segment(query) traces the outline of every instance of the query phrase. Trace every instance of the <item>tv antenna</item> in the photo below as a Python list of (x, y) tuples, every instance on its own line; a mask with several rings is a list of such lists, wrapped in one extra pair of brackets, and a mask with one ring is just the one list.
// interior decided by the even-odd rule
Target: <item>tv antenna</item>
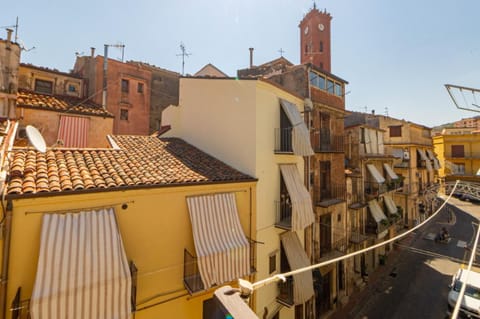
[(17, 42), (18, 38), (18, 26), (19, 28), (18, 20), (18, 16), (16, 17), (16, 21), (15, 25), (3, 26), (0, 27), (1, 28), (14, 28), (15, 30), (15, 42)]
[(182, 41), (180, 44), (180, 48), (181, 52), (180, 54), (177, 54), (177, 56), (182, 56), (182, 75), (184, 75), (184, 69), (185, 61), (185, 57), (187, 57), (191, 55), (191, 53), (187, 53), (186, 50), (185, 46)]
[(277, 51), (279, 52), (281, 57), (283, 57), (283, 53), (286, 52), (281, 48)]

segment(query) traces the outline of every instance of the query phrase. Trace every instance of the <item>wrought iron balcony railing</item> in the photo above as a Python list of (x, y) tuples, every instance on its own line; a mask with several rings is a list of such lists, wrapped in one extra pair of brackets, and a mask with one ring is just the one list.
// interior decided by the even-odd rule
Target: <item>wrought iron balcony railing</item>
[(274, 152), (279, 153), (293, 153), (292, 142), (292, 127), (287, 127), (289, 128), (275, 128), (275, 145)]
[(288, 307), (292, 307), (294, 305), (293, 288), (294, 282), (293, 277), (287, 277), (285, 282), (280, 281), (278, 284), (279, 292), (278, 297), (277, 295), (277, 300), (279, 303)]
[(345, 184), (330, 183), (326, 188), (321, 188), (315, 191), (314, 198), (316, 206), (321, 206), (328, 205), (328, 201), (333, 201), (338, 202), (346, 200), (346, 189)]
[(292, 206), (290, 201), (289, 200), (286, 200), (282, 201), (275, 201), (276, 213), (275, 226), (283, 229), (290, 230), (292, 226)]
[(315, 130), (313, 136), (313, 145), (314, 151), (319, 153), (322, 152), (344, 152), (345, 146), (345, 139), (343, 135), (339, 135), (331, 134), (330, 130), (323, 129)]

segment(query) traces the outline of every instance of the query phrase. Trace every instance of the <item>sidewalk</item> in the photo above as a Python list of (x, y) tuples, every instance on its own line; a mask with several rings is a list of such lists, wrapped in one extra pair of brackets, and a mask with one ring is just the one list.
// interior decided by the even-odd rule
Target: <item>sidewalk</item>
[[(369, 274), (368, 282), (362, 290), (353, 292), (347, 304), (341, 307), (337, 308), (337, 310), (329, 316), (329, 319), (344, 319), (348, 318), (355, 319), (362, 319), (362, 310), (368, 303), (372, 301), (372, 297), (376, 295), (381, 291), (382, 291), (387, 279), (396, 275), (393, 271), (399, 257), (404, 249), (404, 248), (394, 246), (394, 248), (388, 255), (388, 259), (387, 264), (378, 266), (372, 274)], [(402, 246), (410, 246), (412, 242), (416, 239), (417, 234), (413, 233), (398, 241)]]

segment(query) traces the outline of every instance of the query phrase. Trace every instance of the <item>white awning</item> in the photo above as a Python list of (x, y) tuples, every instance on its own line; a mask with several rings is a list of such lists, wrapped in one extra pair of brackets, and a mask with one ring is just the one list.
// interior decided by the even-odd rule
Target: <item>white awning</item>
[(379, 154), (384, 154), (385, 152), (383, 137), (384, 133), (380, 131), (377, 131), (378, 139), (378, 148)]
[(238, 215), (234, 193), (220, 193), (222, 194), (204, 195), (186, 198), (189, 210), (195, 247), (200, 275), (205, 288), (207, 289), (214, 285), (220, 285), (245, 276), (250, 274), (250, 249), (249, 244), (243, 232)]
[(399, 178), (393, 170), (391, 166), (387, 163), (383, 163), (384, 168), (388, 175), (391, 179), (397, 179)]
[(418, 154), (420, 155), (421, 159), (425, 161), (427, 170), (429, 171), (433, 171), (433, 168), (430, 160), (426, 155), (424, 150), (422, 149), (417, 149)]
[[(280, 235), (282, 245), (288, 260), (288, 263), (292, 271), (298, 269), (305, 267), (310, 266), (310, 261), (304, 250), (296, 233), (289, 231)], [(293, 300), (295, 305), (302, 304), (311, 299), (314, 294), (312, 270), (293, 275), (294, 285), (293, 290)]]
[(30, 303), (30, 314), (32, 319), (45, 318), (53, 319), (74, 318), (130, 318), (131, 310), (131, 276), (128, 263), (117, 224), (113, 208), (101, 210), (85, 211), (78, 213), (56, 214), (43, 214), (39, 257), (35, 282)]
[(440, 165), (438, 160), (435, 156), (433, 152), (431, 150), (427, 150), (427, 152), (431, 160), (433, 160), (433, 166), (435, 170), (436, 170), (440, 169)]
[(365, 128), (366, 132), (368, 132), (370, 144), (370, 148), (371, 154), (377, 154), (379, 153), (378, 148), (378, 143), (377, 132), (376, 130)]
[(385, 182), (385, 178), (382, 175), (373, 164), (367, 164), (367, 168), (370, 173), (376, 182), (380, 184)]
[(292, 230), (294, 231), (301, 230), (315, 222), (315, 216), (313, 210), (312, 200), (310, 194), (307, 190), (302, 181), (298, 170), (296, 164), (280, 164), (280, 169), (288, 192), (292, 203)]
[(368, 202), (369, 210), (372, 216), (377, 223), (384, 219), (387, 219), (383, 211), (380, 207), (377, 200), (372, 200)]
[(387, 195), (384, 196), (384, 201), (387, 207), (389, 213), (392, 214), (396, 214), (398, 210), (397, 206), (396, 205), (391, 196)]
[(293, 153), (297, 155), (304, 156), (310, 156), (314, 154), (311, 144), (310, 139), (310, 135), (307, 127), (296, 105), (284, 99), (280, 99), (280, 103), (283, 109), (291, 123), (292, 127), (292, 143)]

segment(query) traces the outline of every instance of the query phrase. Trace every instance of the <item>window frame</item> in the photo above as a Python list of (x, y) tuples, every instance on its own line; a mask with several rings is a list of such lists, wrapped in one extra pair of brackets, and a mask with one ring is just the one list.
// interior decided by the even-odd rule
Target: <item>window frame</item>
[(38, 93), (47, 94), (53, 94), (54, 86), (54, 85), (53, 81), (42, 79), (35, 79), (34, 84), (34, 91)]
[(402, 125), (391, 125), (393, 126), (389, 126), (389, 137), (402, 137)]
[(122, 77), (121, 82), (121, 92), (127, 94), (129, 93), (129, 88), (130, 84), (128, 79), (123, 79)]
[[(122, 108), (120, 110), (120, 114), (119, 119), (122, 120), (128, 121), (129, 119), (129, 114), (128, 109)], [(125, 116), (126, 113), (126, 118)]]
[(142, 94), (144, 93), (144, 83), (140, 82), (138, 82), (137, 85), (137, 93)]

